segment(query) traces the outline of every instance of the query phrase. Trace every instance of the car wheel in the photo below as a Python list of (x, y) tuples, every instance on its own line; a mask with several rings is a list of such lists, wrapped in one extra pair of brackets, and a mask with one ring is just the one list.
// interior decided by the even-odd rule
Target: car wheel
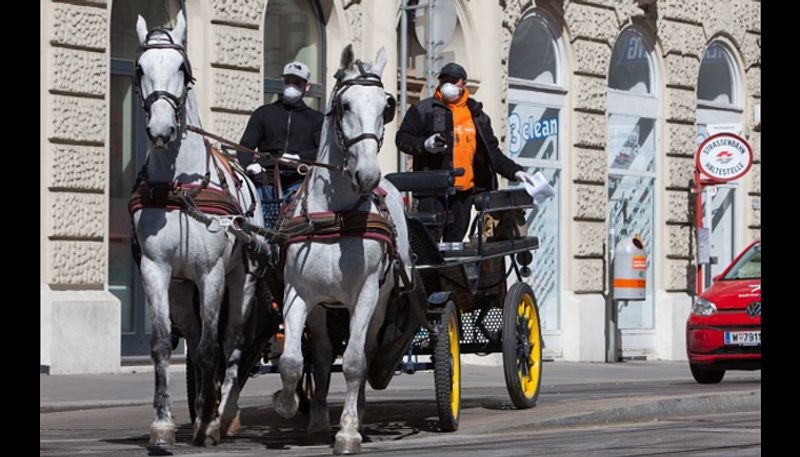
[(715, 384), (721, 382), (725, 374), (725, 370), (717, 370), (708, 368), (701, 365), (694, 364), (690, 364), (691, 373), (696, 381), (701, 384)]

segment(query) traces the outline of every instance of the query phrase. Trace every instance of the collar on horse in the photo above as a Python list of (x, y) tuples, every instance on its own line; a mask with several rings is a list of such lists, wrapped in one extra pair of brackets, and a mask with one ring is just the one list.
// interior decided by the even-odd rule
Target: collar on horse
[[(234, 179), (234, 185), (238, 192), (243, 183), (235, 177), (236, 175), (220, 152), (205, 141), (207, 155), (206, 165), (207, 170), (200, 184), (168, 182), (151, 182), (146, 178), (149, 156), (139, 173), (129, 201), (129, 211), (131, 215), (143, 207), (159, 208), (184, 211), (197, 220), (209, 225), (211, 220), (205, 213), (220, 215), (245, 215), (252, 218), (255, 208), (255, 198), (252, 189), (247, 186), (251, 194), (251, 206), (244, 212), (238, 201), (231, 193), (225, 176), (217, 161), (221, 162)], [(220, 184), (219, 190), (209, 186), (210, 182), (210, 162), (214, 165)]]

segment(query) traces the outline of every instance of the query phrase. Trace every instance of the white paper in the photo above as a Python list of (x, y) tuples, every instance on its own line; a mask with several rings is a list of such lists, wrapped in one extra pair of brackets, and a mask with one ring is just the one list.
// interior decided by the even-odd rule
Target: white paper
[(555, 196), (555, 191), (552, 186), (548, 183), (545, 177), (539, 172), (537, 172), (531, 176), (534, 183), (533, 185), (523, 179), (523, 185), (528, 194), (532, 197), (537, 204), (539, 204), (548, 198)]

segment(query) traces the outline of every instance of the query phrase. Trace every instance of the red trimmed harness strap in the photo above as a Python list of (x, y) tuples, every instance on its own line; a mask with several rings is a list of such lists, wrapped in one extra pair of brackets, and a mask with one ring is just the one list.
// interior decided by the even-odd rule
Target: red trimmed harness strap
[(142, 180), (132, 194), (129, 200), (129, 211), (131, 215), (143, 208), (162, 208), (168, 210), (182, 210), (186, 209), (181, 196), (182, 191), (201, 189), (193, 198), (197, 207), (205, 213), (220, 215), (235, 215), (242, 214), (242, 209), (229, 198), (229, 193), (213, 188), (204, 188), (200, 185), (192, 184), (175, 185), (171, 183), (148, 183)]

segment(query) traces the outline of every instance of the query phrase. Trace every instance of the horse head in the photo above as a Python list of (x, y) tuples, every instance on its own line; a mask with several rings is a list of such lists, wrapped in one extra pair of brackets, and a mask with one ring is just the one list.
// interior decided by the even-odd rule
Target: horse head
[(179, 10), (175, 28), (171, 30), (158, 27), (148, 31), (146, 21), (139, 15), (136, 28), (140, 44), (139, 53), (136, 63), (136, 88), (147, 118), (146, 132), (153, 145), (158, 148), (165, 148), (177, 139), (183, 122), (182, 117), (188, 92), (193, 81), (190, 65), (183, 44), (186, 37), (186, 24), (183, 12)]
[(363, 194), (371, 192), (379, 183), (381, 176), (378, 153), (383, 142), (384, 125), (392, 120), (395, 113), (396, 103), (394, 97), (384, 91), (381, 75), (386, 63), (385, 49), (381, 47), (377, 53), (375, 63), (371, 65), (355, 59), (351, 44), (342, 51), (340, 68), (335, 75), (337, 82), (333, 90), (332, 107), (328, 114), (332, 114), (337, 143), (344, 157), (344, 167), (350, 178), (355, 191)]

